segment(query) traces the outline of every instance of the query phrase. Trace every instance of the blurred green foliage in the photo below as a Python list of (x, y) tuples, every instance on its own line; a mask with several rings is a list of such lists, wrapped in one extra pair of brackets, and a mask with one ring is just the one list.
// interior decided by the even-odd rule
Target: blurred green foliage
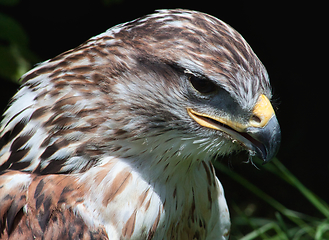
[[(31, 62), (37, 62), (37, 57), (28, 49), (28, 36), (24, 30), (16, 20), (0, 12), (0, 73), (0, 78), (9, 79), (9, 80), (18, 81), (19, 77), (31, 68)], [(17, 4), (20, 0), (0, 0), (0, 5), (13, 6)]]
[(0, 0), (0, 5), (7, 6), (13, 6), (17, 5), (20, 0)]
[[(9, 8), (19, 7), (20, 0), (0, 0), (0, 74), (0, 78), (16, 82), (18, 83), (18, 79), (31, 68), (34, 63), (42, 61), (42, 59), (39, 59), (36, 54), (32, 52), (29, 48), (29, 38), (26, 32), (22, 27), (19, 22), (12, 17), (5, 14), (1, 11), (2, 6)], [(102, 5), (107, 7), (111, 5), (120, 3), (123, 0), (100, 0), (101, 4)]]
[[(306, 198), (310, 204), (305, 205), (305, 210), (310, 207), (314, 207), (321, 213), (321, 217), (310, 216), (302, 212), (297, 212), (286, 207), (247, 179), (231, 170), (224, 165), (218, 162), (214, 163), (215, 167), (223, 174), (227, 175), (233, 180), (239, 183), (246, 189), (259, 198), (276, 212), (274, 218), (261, 218), (248, 213), (247, 209), (243, 210), (240, 206), (233, 204), (233, 210), (239, 214), (232, 219), (232, 231), (231, 240), (239, 239), (240, 240), (303, 240), (322, 240), (329, 239), (329, 205), (306, 187), (276, 158), (270, 163), (264, 166), (265, 170), (274, 175), (274, 177), (281, 178), (287, 184), (292, 186), (298, 190), (300, 194), (297, 199)], [(246, 235), (239, 230), (248, 228)], [(282, 185), (283, 189), (286, 186)]]

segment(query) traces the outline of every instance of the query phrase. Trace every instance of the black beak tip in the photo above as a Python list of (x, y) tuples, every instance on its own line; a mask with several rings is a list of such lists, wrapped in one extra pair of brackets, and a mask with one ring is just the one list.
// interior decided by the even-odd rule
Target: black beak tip
[(276, 156), (277, 153), (279, 149), (281, 141), (281, 130), (276, 117), (274, 116), (273, 116), (265, 127), (257, 131), (253, 131), (252, 136), (260, 143), (255, 146), (256, 157), (260, 157), (263, 161), (263, 165), (267, 163)]
[(274, 139), (271, 140), (271, 145), (268, 147), (269, 151), (265, 157), (263, 159), (263, 165), (271, 161), (277, 154), (278, 153), (281, 141), (281, 133), (277, 133)]

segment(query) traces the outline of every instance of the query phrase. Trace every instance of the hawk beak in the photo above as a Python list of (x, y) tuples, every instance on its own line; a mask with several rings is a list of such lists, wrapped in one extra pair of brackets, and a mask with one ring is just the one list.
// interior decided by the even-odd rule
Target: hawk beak
[(259, 98), (252, 112), (252, 115), (248, 123), (244, 124), (229, 119), (224, 117), (211, 116), (206, 114), (196, 112), (196, 111), (190, 108), (187, 108), (188, 113), (196, 122), (202, 126), (213, 129), (225, 132), (235, 140), (242, 144), (246, 148), (252, 151), (256, 156), (260, 158), (266, 163), (274, 157), (278, 151), (281, 140), (281, 130), (272, 106), (268, 98), (262, 94)]

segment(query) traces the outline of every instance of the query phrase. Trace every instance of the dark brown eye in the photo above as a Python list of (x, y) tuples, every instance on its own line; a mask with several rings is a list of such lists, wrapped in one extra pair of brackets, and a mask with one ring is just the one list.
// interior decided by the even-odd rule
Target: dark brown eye
[(214, 83), (209, 80), (204, 78), (200, 78), (196, 76), (191, 74), (189, 77), (189, 79), (193, 87), (198, 91), (203, 94), (208, 94), (216, 91), (217, 87)]

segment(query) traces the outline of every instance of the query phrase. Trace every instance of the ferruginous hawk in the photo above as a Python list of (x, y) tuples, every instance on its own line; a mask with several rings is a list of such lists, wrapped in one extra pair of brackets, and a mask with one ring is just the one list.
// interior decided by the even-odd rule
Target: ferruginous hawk
[(280, 129), (271, 102), (271, 88), (265, 68), (242, 36), (228, 25), (213, 17), (200, 12), (177, 9), (173, 10), (160, 10), (153, 14), (114, 27), (71, 50), (40, 64), (22, 76), (20, 89), (11, 101), (2, 121), (0, 147), (0, 233), (2, 239), (181, 239), (228, 239), (230, 226), (229, 213), (221, 184), (215, 175), (211, 161), (215, 156), (228, 154), (234, 151), (247, 150), (251, 156), (257, 156), (267, 162), (276, 154), (280, 141)]

